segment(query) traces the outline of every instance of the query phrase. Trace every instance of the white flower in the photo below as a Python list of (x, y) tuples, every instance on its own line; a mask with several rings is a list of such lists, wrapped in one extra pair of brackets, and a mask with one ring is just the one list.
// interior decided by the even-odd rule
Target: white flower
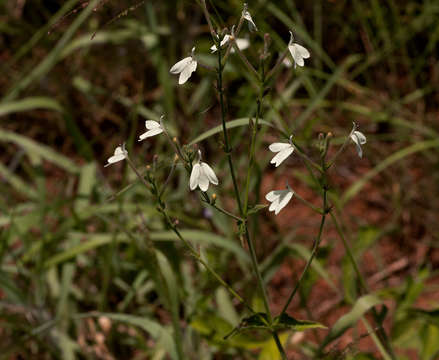
[(210, 166), (206, 163), (201, 161), (201, 152), (202, 151), (198, 150), (199, 158), (198, 162), (193, 166), (190, 178), (189, 184), (192, 191), (198, 187), (204, 192), (208, 191), (209, 183), (215, 184), (213, 185), (218, 185), (218, 180), (215, 173)]
[(271, 203), (269, 209), (269, 211), (274, 211), (276, 216), (285, 206), (286, 206), (293, 196), (294, 192), (289, 186), (287, 182), (286, 186), (288, 187), (284, 190), (275, 190), (271, 191), (265, 196), (266, 200), (270, 201)]
[(179, 84), (181, 85), (185, 83), (190, 77), (193, 72), (196, 71), (197, 66), (197, 62), (195, 58), (194, 57), (195, 48), (196, 47), (192, 48), (191, 56), (185, 58), (181, 60), (171, 67), (173, 68), (170, 69), (170, 73), (175, 74), (180, 74), (179, 77)]
[(254, 22), (248, 10), (248, 6), (245, 2), (244, 4), (244, 7), (242, 13), (242, 17), (246, 20), (248, 21), (249, 30), (252, 31), (258, 31), (257, 27)]
[(277, 167), (288, 157), (293, 153), (295, 148), (294, 147), (291, 141), (292, 136), (291, 134), (289, 143), (274, 143), (269, 146), (269, 150), (273, 152), (277, 153), (270, 162), (271, 164), (275, 164), (276, 168)]
[(355, 130), (356, 126), (354, 123), (354, 128), (351, 133), (350, 136), (351, 140), (355, 143), (357, 150), (358, 155), (361, 159), (363, 154), (363, 153), (361, 145), (364, 145), (366, 142), (366, 136), (362, 133), (358, 131)]
[[(156, 121), (152, 120), (146, 120), (145, 122), (145, 126), (148, 131), (140, 135), (138, 141), (141, 141), (149, 137), (151, 137), (159, 134), (163, 132), (164, 131), (160, 123)], [(160, 121), (162, 120), (163, 116), (163, 114), (160, 119)]]
[[(248, 39), (242, 38), (239, 38), (235, 39), (236, 44), (240, 50), (244, 50), (248, 48), (250, 45), (250, 43)], [(229, 42), (232, 37), (231, 35), (226, 34), (220, 44), (221, 48), (222, 47)], [(212, 53), (216, 52), (218, 50), (217, 49), (216, 45), (213, 45), (210, 49)], [(233, 47), (231, 49), (231, 53), (234, 53), (235, 51)]]
[[(222, 47), (229, 42), (229, 41), (231, 37), (231, 35), (227, 34), (226, 34), (220, 44), (221, 48)], [(217, 50), (217, 49), (216, 45), (213, 45), (210, 49), (212, 53), (216, 52)]]
[(295, 63), (295, 68), (297, 64), (298, 65), (302, 67), (304, 66), (304, 59), (310, 58), (310, 54), (308, 50), (304, 47), (296, 43), (294, 43), (294, 40), (292, 31), (288, 31), (290, 32), (290, 40), (288, 46), (288, 48), (293, 58)]
[(107, 161), (108, 162), (104, 167), (110, 166), (109, 165), (120, 161), (126, 159), (126, 158), (128, 155), (128, 153), (125, 148), (125, 144), (121, 145), (123, 146), (119, 146), (115, 149), (114, 154), (114, 155), (110, 157)]

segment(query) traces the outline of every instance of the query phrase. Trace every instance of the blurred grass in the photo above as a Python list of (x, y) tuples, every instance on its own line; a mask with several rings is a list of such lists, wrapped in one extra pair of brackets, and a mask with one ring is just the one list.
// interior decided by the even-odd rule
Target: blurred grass
[[(277, 359), (274, 343), (261, 334), (241, 335), (224, 342), (223, 338), (246, 314), (185, 251), (165, 227), (150, 195), (122, 163), (104, 170), (102, 166), (117, 145), (128, 139), (128, 147), (139, 167), (151, 163), (158, 153), (157, 176), (166, 178), (173, 159), (164, 138), (138, 144), (136, 139), (145, 119), (158, 119), (162, 113), (169, 131), (183, 143), (199, 142), (222, 182), (217, 201), (229, 209), (232, 186), (217, 151), (222, 141), (217, 131), (219, 112), (214, 90), (214, 75), (199, 68), (186, 86), (180, 88), (168, 71), (172, 64), (188, 54), (194, 43), (203, 61), (213, 65), (208, 30), (196, 1), (147, 2), (108, 25), (101, 27), (133, 4), (94, 0), (90, 2), (37, 0), (1, 2), (0, 143), (3, 151), (0, 166), (0, 278), (1, 358), (73, 359), (78, 358), (178, 358), (181, 352), (191, 359)], [(386, 304), (382, 317), (400, 359), (437, 359), (439, 352), (435, 339), (438, 332), (438, 212), (439, 166), (438, 145), (439, 3), (435, 1), (289, 1), (256, 1), (248, 5), (261, 32), (251, 36), (252, 47), (245, 52), (256, 65), (264, 31), (272, 36), (273, 64), (288, 42), (288, 29), (293, 28), (299, 41), (311, 50), (312, 56), (305, 69), (282, 69), (264, 100), (264, 122), (257, 144), (259, 167), (252, 185), (253, 204), (263, 202), (262, 195), (288, 177), (293, 187), (311, 201), (317, 201), (311, 190), (316, 185), (296, 159), (289, 162), (279, 179), (267, 166), (269, 159), (266, 145), (293, 132), (299, 144), (315, 155), (314, 141), (318, 132), (332, 132), (338, 145), (356, 120), (368, 139), (364, 161), (359, 163), (350, 147), (334, 172), (331, 197), (360, 266), (372, 283), (373, 294), (361, 294), (354, 274), (343, 258), (343, 251), (332, 227), (327, 229), (324, 246), (290, 313), (326, 324), (329, 330), (281, 335), (293, 358), (313, 357), (324, 343), (323, 358), (380, 358), (360, 321), (364, 298)], [(210, 265), (257, 307), (261, 300), (256, 297), (247, 254), (236, 238), (237, 227), (223, 216), (211, 215), (188, 190), (186, 174), (178, 170), (166, 195), (172, 216), (178, 220), (185, 236), (197, 246)], [(316, 218), (300, 213), (295, 202), (289, 213), (274, 219), (263, 212), (254, 229), (263, 274), (276, 311), (294, 284), (315, 234)], [(246, 125), (256, 109), (256, 91), (239, 60), (233, 56), (225, 71), (228, 104), (231, 133), (237, 167), (242, 174), (247, 166), (246, 154), (250, 136)], [(215, 19), (230, 27), (241, 15), (241, 1), (207, 1), (217, 11)], [(51, 29), (70, 8), (78, 10)], [(399, 259), (406, 259), (404, 267), (392, 267)]]

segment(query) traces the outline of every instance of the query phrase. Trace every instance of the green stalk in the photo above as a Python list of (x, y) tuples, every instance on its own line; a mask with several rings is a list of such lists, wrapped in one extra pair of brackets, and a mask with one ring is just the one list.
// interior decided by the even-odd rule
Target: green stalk
[[(224, 97), (222, 83), (222, 76), (223, 68), (221, 54), (221, 48), (218, 41), (217, 49), (218, 47), (218, 89), (220, 97), (221, 115), (224, 136), (225, 150), (227, 156), (235, 192), (235, 197), (238, 204), (240, 215), (246, 220), (245, 212), (247, 212), (248, 198), (248, 190), (246, 192), (246, 208), (244, 209), (242, 205), (233, 165), (225, 120), (226, 114), (224, 103)], [(257, 278), (258, 285), (263, 301), (266, 314), (270, 325), (272, 324), (273, 320), (269, 306), (268, 297), (259, 268), (255, 249), (248, 230), (247, 221), (244, 222), (245, 233), (245, 237), (251, 256), (252, 266)], [(284, 350), (275, 331), (272, 334), (283, 360), (287, 360)], [(254, 152), (254, 144), (256, 139), (257, 125), (257, 119), (252, 140), (253, 154)], [(258, 113), (259, 113), (262, 100), (263, 85), (261, 85), (260, 101), (258, 103)], [(248, 183), (246, 187), (248, 189)]]
[(264, 81), (262, 77), (257, 106), (256, 117), (254, 122), (253, 127), (251, 142), (249, 154), (249, 164), (248, 168), (245, 188), (244, 211), (244, 216), (247, 216), (248, 206), (249, 190), (252, 172), (254, 163), (255, 155), (255, 147), (258, 129), (258, 125), (259, 119), (261, 115), (261, 111)]
[(225, 116), (226, 112), (224, 102), (224, 95), (222, 78), (223, 68), (221, 56), (221, 48), (218, 41), (218, 78), (218, 84), (219, 98), (221, 110), (221, 118), (223, 130), (224, 142), (224, 150), (227, 157), (231, 175), (234, 188), (235, 196), (238, 204), (239, 210), (240, 215), (243, 216), (243, 210), (238, 187), (231, 155), (231, 151), (226, 124)]
[[(325, 225), (326, 217), (329, 211), (327, 207), (327, 196), (326, 175), (326, 169), (323, 175), (324, 186), (323, 189), (323, 212), (320, 225), (318, 234), (314, 241), (313, 247), (310, 258), (309, 258), (301, 275), (293, 290), (290, 295), (283, 308), (280, 316), (286, 312), (288, 307), (293, 299), (303, 280), (314, 258), (317, 253), (322, 237), (324, 225)], [(326, 168), (323, 166), (324, 170)]]
[(275, 341), (277, 347), (280, 353), (282, 360), (288, 360), (288, 359), (278, 336), (277, 332), (273, 331), (275, 332), (272, 332), (272, 335)]

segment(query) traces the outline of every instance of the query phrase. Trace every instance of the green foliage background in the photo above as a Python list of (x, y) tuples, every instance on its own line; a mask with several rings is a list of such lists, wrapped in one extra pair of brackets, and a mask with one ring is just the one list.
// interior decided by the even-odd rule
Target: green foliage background
[[(183, 143), (197, 142), (219, 175), (218, 202), (228, 209), (233, 188), (221, 150), (221, 133), (205, 133), (220, 124), (214, 75), (200, 67), (185, 86), (179, 87), (168, 69), (196, 45), (198, 57), (211, 66), (216, 64), (208, 29), (197, 1), (91, 2), (45, 0), (23, 1), (7, 0), (0, 3), (0, 90), (0, 260), (0, 359), (178, 359), (175, 338), (179, 332), (187, 359), (277, 359), (275, 343), (263, 334), (250, 332), (223, 339), (248, 314), (192, 259), (163, 222), (151, 196), (124, 163), (102, 168), (116, 146), (124, 141), (139, 169), (154, 162), (157, 176), (166, 179), (174, 157), (164, 137), (137, 143), (145, 119), (157, 119), (165, 113), (167, 129)], [(252, 187), (252, 204), (264, 203), (264, 193), (287, 179), (310, 201), (315, 200), (311, 180), (299, 160), (291, 160), (282, 173), (272, 171), (267, 145), (290, 133), (314, 156), (317, 133), (333, 132), (335, 145), (341, 144), (355, 120), (366, 135), (365, 160), (359, 161), (353, 148), (348, 149), (336, 169), (330, 194), (345, 235), (373, 292), (363, 295), (332, 224), (325, 232), (323, 248), (289, 312), (297, 318), (308, 318), (324, 324), (328, 329), (281, 333), (291, 359), (314, 358), (320, 349), (327, 359), (381, 359), (383, 354), (374, 344), (373, 329), (365, 327), (363, 315), (376, 303), (381, 307), (385, 325), (399, 359), (437, 359), (439, 355), (438, 285), (439, 137), (438, 85), (439, 4), (436, 0), (412, 1), (379, 0), (253, 1), (248, 5), (260, 32), (250, 35), (252, 46), (246, 53), (256, 65), (265, 33), (271, 34), (273, 60), (286, 46), (291, 28), (312, 54), (304, 69), (283, 69), (264, 100), (264, 120), (272, 126), (262, 125), (257, 145), (258, 169)], [(178, 167), (166, 195), (171, 216), (178, 220), (182, 234), (198, 248), (204, 257), (235, 289), (258, 309), (260, 305), (247, 251), (238, 240), (236, 224), (220, 214), (211, 214), (188, 189), (187, 175)], [(274, 310), (278, 310), (297, 280), (317, 231), (318, 218), (301, 216), (293, 200), (288, 213), (276, 219), (263, 209), (252, 229), (256, 236), (257, 251)], [(237, 172), (246, 173), (250, 135), (247, 119), (255, 112), (257, 92), (254, 82), (237, 57), (233, 57), (224, 71), (229, 120), (241, 119), (231, 133)], [(229, 28), (239, 19), (243, 4), (238, 0), (208, 2), (216, 21)]]

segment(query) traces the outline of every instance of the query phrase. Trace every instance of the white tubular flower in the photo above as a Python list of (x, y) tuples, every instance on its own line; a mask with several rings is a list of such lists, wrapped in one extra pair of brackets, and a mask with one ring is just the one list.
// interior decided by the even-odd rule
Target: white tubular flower
[(202, 151), (198, 150), (199, 158), (198, 162), (193, 166), (190, 178), (189, 186), (190, 184), (190, 190), (194, 190), (198, 187), (204, 192), (208, 191), (209, 183), (215, 184), (213, 185), (218, 185), (218, 180), (216, 175), (210, 166), (206, 163), (201, 161), (201, 152)]
[[(235, 39), (236, 44), (240, 50), (244, 50), (248, 48), (250, 45), (250, 43), (248, 39), (242, 38), (239, 38)], [(226, 34), (220, 44), (221, 48), (222, 47), (229, 42), (232, 37), (233, 36)], [(211, 52), (211, 53), (215, 53), (217, 50), (217, 49), (216, 45), (214, 45), (210, 48)], [(234, 53), (235, 51), (233, 47), (231, 49), (231, 53)]]
[[(163, 132), (164, 130), (159, 122), (152, 120), (146, 120), (145, 122), (145, 126), (148, 131), (140, 135), (138, 141), (141, 141), (149, 137), (151, 137), (159, 134)], [(164, 118), (163, 114), (160, 119), (160, 121)]]
[(244, 7), (242, 13), (242, 17), (246, 20), (248, 21), (249, 30), (252, 32), (253, 31), (258, 31), (258, 29), (251, 16), (251, 15), (248, 10), (248, 6), (247, 3), (244, 3)]
[(288, 46), (288, 48), (293, 58), (295, 63), (295, 68), (296, 66), (297, 65), (303, 67), (304, 65), (304, 59), (310, 58), (310, 54), (308, 50), (304, 47), (296, 43), (294, 43), (294, 39), (292, 31), (288, 31), (290, 32), (290, 40)]
[(185, 83), (190, 77), (193, 72), (196, 71), (197, 66), (197, 62), (195, 58), (194, 57), (195, 48), (196, 47), (192, 48), (191, 56), (185, 58), (181, 60), (171, 67), (170, 72), (170, 73), (175, 74), (180, 74), (179, 77), (179, 84), (181, 85)]
[[(226, 34), (222, 40), (220, 44), (221, 48), (222, 47), (230, 41), (231, 35), (227, 34)], [(210, 48), (211, 52), (212, 53), (213, 53), (217, 51), (217, 47), (218, 46), (214, 45)]]
[(124, 160), (128, 155), (128, 153), (126, 149), (125, 148), (125, 144), (121, 145), (123, 146), (119, 146), (115, 149), (114, 154), (114, 155), (110, 157), (107, 161), (108, 163), (103, 167), (106, 167), (114, 163)]
[(293, 153), (295, 148), (294, 147), (291, 141), (292, 137), (292, 134), (290, 137), (289, 143), (274, 143), (269, 146), (269, 150), (273, 152), (277, 153), (272, 159), (270, 162), (271, 164), (275, 164), (275, 167), (277, 167), (287, 158)]
[(286, 206), (293, 196), (294, 192), (289, 186), (287, 182), (286, 186), (288, 187), (284, 190), (274, 190), (267, 193), (265, 197), (266, 199), (267, 200), (271, 202), (269, 209), (269, 211), (274, 211), (276, 216), (285, 206)]
[(354, 122), (354, 127), (350, 135), (351, 140), (355, 143), (357, 150), (358, 155), (361, 159), (363, 155), (362, 147), (360, 146), (366, 144), (366, 136), (362, 133), (360, 131), (354, 130), (356, 129), (356, 125)]

